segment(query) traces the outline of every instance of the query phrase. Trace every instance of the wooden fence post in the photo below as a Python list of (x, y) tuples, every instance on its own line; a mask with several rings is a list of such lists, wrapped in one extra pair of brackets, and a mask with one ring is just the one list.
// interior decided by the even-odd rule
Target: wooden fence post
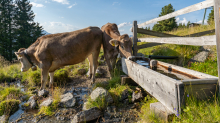
[(220, 12), (220, 0), (214, 0), (214, 11), (215, 25), (216, 40), (217, 54), (218, 69), (218, 77), (219, 91), (219, 95), (220, 93), (220, 14), (219, 16)]
[(137, 21), (133, 21), (133, 55), (136, 56), (137, 56), (137, 40), (138, 42), (137, 35)]

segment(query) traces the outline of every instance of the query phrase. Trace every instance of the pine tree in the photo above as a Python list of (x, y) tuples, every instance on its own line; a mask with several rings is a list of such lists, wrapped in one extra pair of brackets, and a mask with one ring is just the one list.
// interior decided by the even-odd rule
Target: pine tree
[(178, 28), (182, 28), (183, 27), (182, 23), (179, 23)]
[(207, 23), (209, 24), (214, 21), (214, 6), (213, 8), (209, 14)]
[(148, 30), (150, 30), (150, 26), (149, 25)]
[[(175, 28), (177, 28), (177, 25), (175, 17), (171, 18), (166, 20), (160, 21), (156, 24), (153, 26), (153, 30), (156, 31), (162, 32), (163, 31), (170, 31)], [(174, 7), (170, 4), (168, 5), (163, 7), (162, 10), (162, 11), (159, 15), (159, 17), (173, 12), (176, 10), (172, 8)]]
[(182, 25), (183, 28), (186, 28), (186, 26), (184, 22)]
[(12, 60), (13, 54), (12, 50), (13, 50), (14, 32), (14, 26), (15, 28), (14, 22), (14, 18), (15, 12), (14, 14), (15, 6), (13, 0), (1, 0), (0, 3), (0, 12), (1, 10), (0, 19), (1, 23), (0, 24), (0, 54), (4, 57), (9, 60)]
[(43, 35), (42, 32), (42, 27), (38, 25), (40, 24), (34, 22), (34, 16), (35, 18), (34, 12), (31, 10), (32, 6), (28, 0), (16, 0), (17, 7), (16, 12), (16, 19), (17, 31), (16, 29), (17, 36), (16, 47), (17, 49), (22, 48), (20, 47), (26, 48), (30, 45), (39, 37)]
[(186, 27), (189, 28), (190, 22), (189, 20)]

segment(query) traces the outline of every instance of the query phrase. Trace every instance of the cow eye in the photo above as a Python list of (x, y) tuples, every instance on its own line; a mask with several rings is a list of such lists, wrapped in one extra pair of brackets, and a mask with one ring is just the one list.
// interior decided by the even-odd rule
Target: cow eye
[(121, 46), (122, 49), (124, 49), (124, 46)]

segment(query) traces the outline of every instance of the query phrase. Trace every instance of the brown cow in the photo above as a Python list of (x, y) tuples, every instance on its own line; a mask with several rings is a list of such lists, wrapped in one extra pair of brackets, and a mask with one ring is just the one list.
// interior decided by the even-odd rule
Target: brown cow
[(114, 67), (115, 65), (118, 54), (120, 51), (120, 55), (121, 55), (127, 58), (131, 56), (132, 56), (132, 42), (128, 35), (126, 34), (120, 36), (117, 25), (113, 23), (108, 23), (101, 27), (101, 29), (103, 32), (103, 43), (104, 55), (110, 72), (112, 77)]
[(92, 82), (96, 81), (95, 80), (95, 73), (98, 63), (98, 58), (102, 42), (102, 31), (97, 27), (89, 27), (87, 28), (71, 32), (61, 33), (42, 36), (42, 37), (38, 38), (36, 42), (35, 42), (30, 46), (27, 49), (23, 48), (19, 49), (17, 53), (16, 51), (15, 53), (22, 65), (21, 71), (24, 72), (31, 68), (35, 70), (37, 65), (41, 70), (41, 90), (45, 88), (46, 82), (48, 77), (48, 73), (49, 73), (50, 79), (49, 87), (51, 87), (52, 83), (53, 83), (54, 71), (59, 68), (66, 65), (71, 65), (79, 63), (83, 61), (87, 58), (88, 58), (90, 65), (90, 74), (92, 77)]

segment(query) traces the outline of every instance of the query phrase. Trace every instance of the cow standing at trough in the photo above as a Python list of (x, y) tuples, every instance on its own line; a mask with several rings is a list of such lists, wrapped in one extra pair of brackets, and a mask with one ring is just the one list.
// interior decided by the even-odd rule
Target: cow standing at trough
[(49, 73), (50, 79), (49, 88), (53, 84), (54, 72), (55, 70), (67, 65), (71, 65), (79, 63), (83, 61), (88, 57), (90, 69), (90, 75), (92, 78), (92, 82), (96, 81), (95, 80), (95, 73), (98, 63), (98, 58), (102, 42), (102, 31), (97, 27), (89, 27), (87, 28), (71, 32), (61, 33), (42, 36), (42, 37), (38, 38), (36, 42), (35, 42), (30, 46), (27, 49), (23, 48), (19, 49), (17, 53), (16, 51), (15, 53), (22, 66), (20, 71), (24, 72), (32, 68), (32, 70), (36, 70), (36, 66), (37, 66), (42, 69), (41, 70), (41, 90), (45, 88), (48, 76), (48, 72)]
[(103, 42), (104, 56), (110, 72), (112, 77), (113, 73), (113, 72), (116, 61), (118, 54), (119, 52), (120, 54), (120, 55), (127, 58), (131, 56), (132, 56), (132, 42), (128, 35), (127, 34), (121, 35), (120, 34), (118, 30), (118, 28), (116, 24), (112, 23), (107, 23), (101, 27), (101, 29), (103, 32)]

